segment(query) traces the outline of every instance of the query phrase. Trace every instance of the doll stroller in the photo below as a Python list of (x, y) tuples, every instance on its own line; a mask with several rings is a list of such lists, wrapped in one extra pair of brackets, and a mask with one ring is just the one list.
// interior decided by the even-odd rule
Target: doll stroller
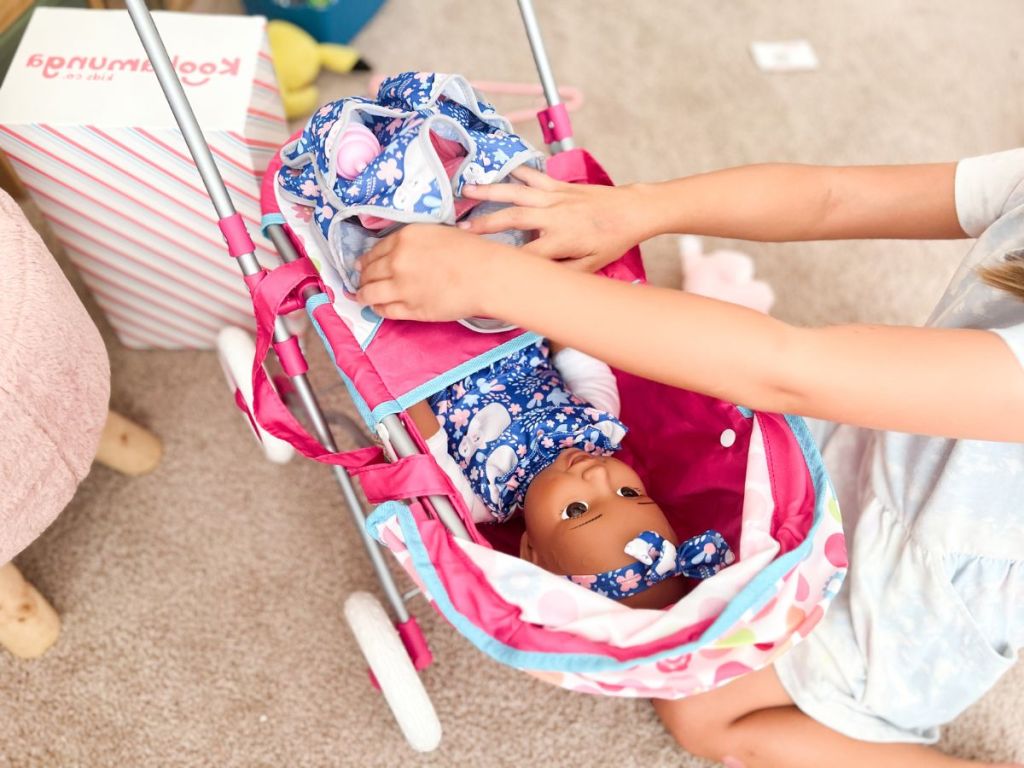
[[(717, 529), (735, 546), (737, 562), (694, 587), (680, 602), (663, 610), (633, 610), (515, 557), (518, 525), (474, 526), (463, 501), (431, 456), (404, 408), (539, 339), (521, 328), (483, 334), (457, 323), (414, 323), (370, 318), (333, 286), (330, 265), (318, 270), (308, 256), (301, 229), (278, 199), (274, 180), (281, 158), (267, 168), (261, 198), (264, 228), (284, 263), (269, 271), (256, 262), (252, 241), (234, 208), (143, 1), (129, 0), (128, 8), (218, 214), (229, 252), (237, 261), (253, 299), (257, 333), (248, 376), (238, 382), (237, 400), (257, 430), (332, 468), (395, 619), (369, 593), (355, 593), (346, 600), (345, 615), (370, 668), (371, 680), (383, 693), (411, 747), (425, 752), (438, 746), (441, 726), (417, 672), (433, 661), (425, 639), (405, 603), (420, 593), (468, 640), (488, 656), (561, 687), (602, 695), (677, 698), (708, 690), (768, 664), (809, 633), (840, 588), (847, 566), (839, 509), (816, 447), (802, 419), (749, 409), (616, 371), (622, 404), (621, 418), (632, 430), (619, 455), (639, 473), (676, 528)], [(305, 308), (365, 423), (394, 454), (391, 462), (377, 445), (340, 453), (307, 378), (304, 354), (282, 318)], [(567, 111), (560, 102), (529, 0), (518, 0), (548, 105), (537, 115), (550, 150), (547, 172), (565, 182), (612, 183), (589, 153), (574, 147)], [(262, 365), (273, 348), (312, 429), (311, 434), (290, 412)], [(604, 271), (608, 279), (643, 280), (639, 250), (634, 248)], [(403, 594), (385, 563), (380, 544), (391, 552), (416, 586)], [(367, 516), (351, 480), (355, 476), (373, 511)]]

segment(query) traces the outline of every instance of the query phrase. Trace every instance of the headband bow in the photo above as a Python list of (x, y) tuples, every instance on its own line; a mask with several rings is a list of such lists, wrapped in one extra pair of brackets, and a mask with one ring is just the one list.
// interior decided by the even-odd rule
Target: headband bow
[(633, 596), (669, 578), (680, 575), (696, 579), (706, 579), (735, 561), (735, 555), (720, 533), (714, 530), (708, 530), (681, 543), (678, 548), (655, 531), (644, 531), (625, 545), (624, 552), (636, 558), (635, 562), (619, 568), (592, 575), (572, 575), (566, 577), (575, 583), (616, 600)]

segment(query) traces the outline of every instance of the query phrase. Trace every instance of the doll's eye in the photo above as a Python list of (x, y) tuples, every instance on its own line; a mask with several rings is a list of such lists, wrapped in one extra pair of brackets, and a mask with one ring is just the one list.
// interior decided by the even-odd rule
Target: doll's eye
[(638, 498), (641, 494), (638, 489), (630, 487), (620, 487), (616, 492), (618, 496), (628, 498)]
[(564, 520), (576, 518), (584, 514), (590, 509), (586, 502), (579, 501), (575, 501), (570, 503), (562, 510), (561, 517)]

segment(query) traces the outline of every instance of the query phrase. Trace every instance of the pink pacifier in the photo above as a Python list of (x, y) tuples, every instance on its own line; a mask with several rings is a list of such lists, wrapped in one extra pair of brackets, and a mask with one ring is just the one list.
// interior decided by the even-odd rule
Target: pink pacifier
[(372, 132), (365, 126), (360, 123), (352, 123), (344, 129), (338, 141), (336, 150), (335, 167), (338, 175), (347, 180), (351, 180), (357, 177), (366, 167), (370, 162), (382, 152), (382, 147)]

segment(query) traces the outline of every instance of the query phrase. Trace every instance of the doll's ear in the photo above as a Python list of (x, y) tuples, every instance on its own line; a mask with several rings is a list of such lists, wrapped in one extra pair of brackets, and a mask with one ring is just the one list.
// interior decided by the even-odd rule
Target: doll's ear
[(536, 552), (530, 543), (528, 534), (525, 530), (521, 536), (520, 545), (520, 558), (537, 565), (537, 556)]

